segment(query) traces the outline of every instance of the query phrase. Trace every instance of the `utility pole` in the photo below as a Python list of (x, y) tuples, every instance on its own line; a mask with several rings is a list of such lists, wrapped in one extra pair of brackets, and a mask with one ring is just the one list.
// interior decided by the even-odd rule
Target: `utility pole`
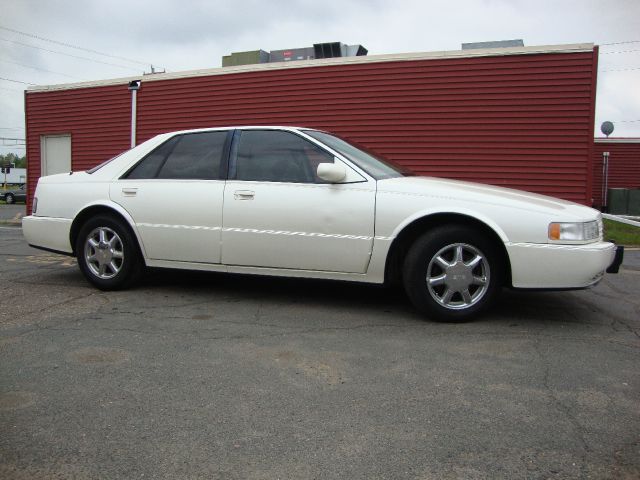
[(603, 152), (602, 175), (602, 210), (607, 213), (608, 209), (608, 203), (607, 199), (608, 189), (609, 164), (610, 152)]

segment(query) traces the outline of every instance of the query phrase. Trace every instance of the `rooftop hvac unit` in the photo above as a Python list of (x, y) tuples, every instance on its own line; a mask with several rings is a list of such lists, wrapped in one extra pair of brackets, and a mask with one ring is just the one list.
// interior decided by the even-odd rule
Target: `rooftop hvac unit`
[(241, 52), (236, 52), (222, 57), (222, 67), (265, 63), (320, 59), (344, 57), (361, 56), (367, 55), (368, 50), (361, 45), (346, 45), (340, 42), (318, 43), (311, 47), (285, 49), (268, 52), (260, 50)]
[(361, 45), (346, 45), (340, 42), (331, 42), (329, 43), (324, 43), (314, 44), (314, 57), (317, 59), (342, 57), (353, 56), (360, 56), (367, 55), (368, 51)]
[(514, 39), (512, 40), (490, 41), (481, 42), (463, 43), (461, 46), (462, 50), (478, 49), (499, 48), (519, 47), (523, 47), (524, 43), (522, 39)]

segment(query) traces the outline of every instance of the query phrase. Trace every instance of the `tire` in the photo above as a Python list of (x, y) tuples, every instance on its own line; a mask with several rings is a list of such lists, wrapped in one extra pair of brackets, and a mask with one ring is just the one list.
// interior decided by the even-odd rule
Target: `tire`
[(110, 215), (100, 215), (90, 219), (82, 226), (76, 241), (76, 257), (80, 269), (88, 281), (96, 287), (102, 290), (116, 290), (125, 288), (137, 281), (143, 270), (143, 262), (137, 242), (129, 228), (122, 220)]
[(6, 194), (5, 196), (5, 200), (6, 204), (11, 204), (15, 203), (15, 199), (13, 195), (14, 194)]
[(505, 266), (502, 254), (494, 242), (479, 230), (460, 225), (448, 225), (430, 231), (424, 234), (413, 243), (405, 258), (403, 266), (403, 281), (405, 290), (413, 305), (430, 319), (446, 322), (461, 322), (470, 320), (491, 306), (497, 297), (503, 285), (505, 276)]

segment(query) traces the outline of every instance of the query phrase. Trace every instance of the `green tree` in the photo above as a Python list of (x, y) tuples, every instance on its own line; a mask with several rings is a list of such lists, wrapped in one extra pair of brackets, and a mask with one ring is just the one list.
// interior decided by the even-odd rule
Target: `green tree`
[(0, 155), (0, 164), (4, 165), (8, 163), (13, 165), (16, 168), (26, 168), (26, 155), (20, 156), (14, 153), (9, 153), (4, 155)]
[(26, 168), (27, 164), (26, 157), (26, 155), (23, 155), (23, 156), (16, 159), (15, 164), (16, 168)]

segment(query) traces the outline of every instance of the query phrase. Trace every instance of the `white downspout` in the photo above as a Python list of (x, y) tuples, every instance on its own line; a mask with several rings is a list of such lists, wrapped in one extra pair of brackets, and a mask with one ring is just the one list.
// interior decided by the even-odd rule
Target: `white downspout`
[(128, 88), (131, 92), (131, 132), (130, 147), (133, 148), (136, 146), (136, 137), (137, 115), (137, 92), (141, 86), (141, 80), (130, 81)]

